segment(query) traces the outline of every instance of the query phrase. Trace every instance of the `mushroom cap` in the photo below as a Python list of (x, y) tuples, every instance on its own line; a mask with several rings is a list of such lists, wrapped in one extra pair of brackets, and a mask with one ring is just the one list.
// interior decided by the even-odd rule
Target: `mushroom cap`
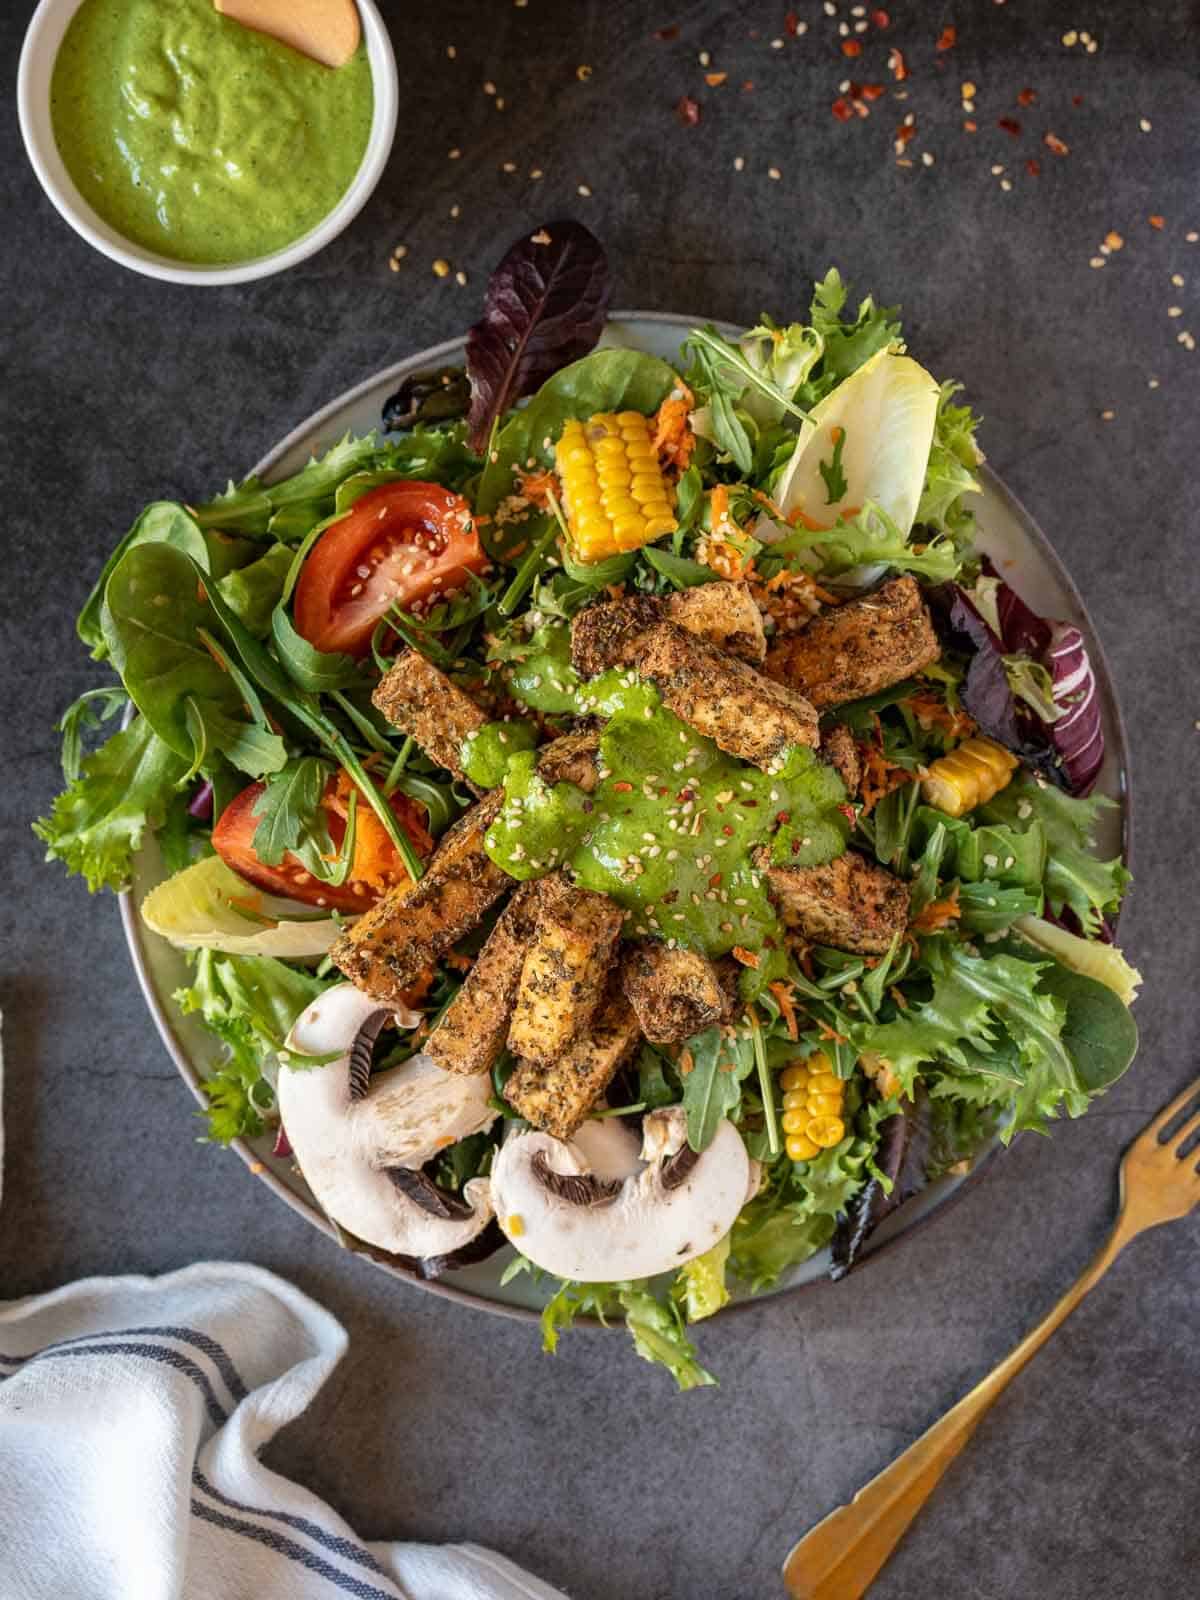
[(656, 1276), (705, 1252), (727, 1234), (758, 1180), (737, 1128), (723, 1119), (710, 1145), (697, 1155), (686, 1143), (686, 1117), (680, 1106), (650, 1113), (643, 1123), (642, 1170), (623, 1179), (602, 1176), (590, 1167), (577, 1141), (565, 1142), (543, 1132), (524, 1132), (508, 1139), (496, 1157), (491, 1176), (492, 1203), (504, 1234), (535, 1264), (563, 1279), (608, 1282)]
[(322, 994), (298, 1019), (287, 1040), (288, 1049), (318, 1056), (339, 1053), (334, 1061), (310, 1068), (281, 1064), (278, 1087), (279, 1113), (300, 1170), (326, 1213), (353, 1235), (383, 1250), (412, 1257), (447, 1256), (476, 1238), (492, 1217), (487, 1180), (473, 1180), (464, 1186), (463, 1198), (444, 1196), (417, 1170), (441, 1149), (491, 1125), (496, 1113), (487, 1103), (491, 1079), (446, 1074), (427, 1056), (418, 1054), (387, 1072), (370, 1076), (371, 1052), (381, 1027), (394, 1016), (402, 1026), (412, 1026), (416, 1013), (397, 1013), (346, 983)]

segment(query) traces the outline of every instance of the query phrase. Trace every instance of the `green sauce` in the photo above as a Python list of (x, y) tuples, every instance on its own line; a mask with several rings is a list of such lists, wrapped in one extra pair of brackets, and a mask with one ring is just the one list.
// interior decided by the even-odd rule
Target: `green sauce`
[(463, 740), (460, 749), (460, 763), (465, 776), (480, 788), (495, 788), (503, 782), (511, 759), (519, 753), (532, 750), (537, 742), (537, 731), (533, 724), (525, 721), (498, 721), (486, 724)]
[(511, 758), (504, 779), (505, 803), (485, 838), (489, 856), (513, 876), (524, 880), (566, 866), (580, 884), (605, 894), (627, 910), (626, 935), (655, 935), (717, 956), (739, 946), (756, 951), (779, 940), (780, 928), (754, 853), (769, 844), (773, 860), (803, 866), (827, 862), (843, 852), (850, 829), (838, 807), (847, 799), (839, 777), (807, 749), (793, 749), (781, 772), (769, 775), (728, 756), (663, 707), (656, 689), (628, 672), (611, 671), (575, 690), (574, 711), (610, 717), (600, 739), (600, 783), (592, 796), (568, 782), (548, 786), (537, 774), (532, 751)]
[(51, 92), (54, 135), (68, 172), (87, 203), (126, 238), (162, 255), (199, 265), (251, 260), (278, 250), (310, 230), (334, 208), (361, 164), (373, 118), (373, 88), (364, 46), (344, 68), (332, 70), (216, 12), (211, 0), (85, 0), (68, 28), (55, 63)]

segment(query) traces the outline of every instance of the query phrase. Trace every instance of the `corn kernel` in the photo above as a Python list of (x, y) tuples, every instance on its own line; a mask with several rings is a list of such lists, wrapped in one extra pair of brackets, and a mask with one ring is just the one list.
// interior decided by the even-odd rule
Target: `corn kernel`
[(821, 1149), (833, 1148), (844, 1139), (846, 1131), (844, 1122), (841, 1117), (834, 1115), (823, 1115), (810, 1118), (804, 1131), (807, 1137)]
[(811, 1074), (832, 1074), (832, 1064), (828, 1055), (823, 1049), (816, 1049), (807, 1059), (806, 1064)]
[(628, 410), (617, 414), (615, 420), (622, 431), (631, 430), (643, 436), (645, 435), (647, 419), (643, 414), (632, 410)]
[(995, 741), (979, 736), (967, 741), (949, 754), (935, 761), (921, 782), (922, 794), (927, 803), (956, 818), (990, 800), (1009, 783), (1019, 763), (1016, 757)]
[(810, 1075), (808, 1088), (810, 1093), (821, 1095), (836, 1095), (841, 1096), (844, 1091), (844, 1085), (843, 1081), (830, 1073), (814, 1073)]
[(806, 1101), (807, 1110), (811, 1116), (838, 1116), (842, 1110), (843, 1104), (842, 1096), (834, 1094), (815, 1094), (810, 1092)]
[(788, 1156), (794, 1161), (805, 1161), (813, 1159), (820, 1153), (820, 1147), (802, 1133), (790, 1136), (787, 1140), (785, 1146)]
[(785, 1134), (796, 1134), (804, 1132), (811, 1118), (811, 1114), (806, 1107), (785, 1109), (782, 1118), (782, 1124)]
[(651, 437), (649, 418), (631, 411), (618, 414), (597, 413), (585, 422), (572, 418), (565, 423), (555, 451), (564, 509), (576, 558), (591, 563), (614, 554), (634, 549), (674, 531), (678, 524), (671, 507), (669, 487), (662, 475)]
[(645, 521), (643, 517), (636, 515), (613, 517), (612, 526), (614, 535), (623, 549), (631, 549), (637, 547), (645, 533)]
[(805, 1088), (809, 1079), (809, 1072), (807, 1066), (802, 1063), (793, 1063), (784, 1069), (780, 1078), (780, 1083), (784, 1090), (799, 1090)]
[(799, 1108), (802, 1109), (806, 1107), (808, 1097), (807, 1090), (803, 1088), (786, 1090), (783, 1096), (783, 1107), (785, 1111)]

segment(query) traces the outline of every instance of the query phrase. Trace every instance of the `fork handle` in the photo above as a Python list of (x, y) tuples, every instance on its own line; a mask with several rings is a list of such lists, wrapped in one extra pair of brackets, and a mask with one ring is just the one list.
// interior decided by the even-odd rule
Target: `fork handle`
[(836, 1509), (795, 1545), (784, 1564), (783, 1575), (793, 1600), (861, 1600), (935, 1487), (1001, 1393), (1106, 1272), (1136, 1230), (1120, 1219), (1100, 1252), (1052, 1310), (994, 1370), (848, 1503)]

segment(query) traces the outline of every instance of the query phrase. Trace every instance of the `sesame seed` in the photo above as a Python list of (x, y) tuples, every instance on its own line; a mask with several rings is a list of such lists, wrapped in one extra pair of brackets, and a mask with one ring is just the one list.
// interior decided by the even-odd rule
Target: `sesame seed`
[(515, 173), (517, 169), (515, 163), (511, 161), (507, 161), (502, 164), (501, 170), (506, 173)]
[(1114, 419), (1115, 413), (1112, 409), (1101, 411), (1100, 416), (1101, 420), (1110, 421)]
[(934, 166), (935, 158), (932, 153), (926, 151), (921, 154), (922, 163), (927, 167)]
[(1139, 119), (1139, 129), (1144, 133), (1148, 133), (1152, 130), (1152, 125), (1149, 119), (1143, 117)]
[(1000, 180), (1000, 187), (1003, 192), (1011, 192), (1013, 186), (1011, 180), (1004, 178)]
[(1061, 40), (1063, 46), (1070, 48), (1074, 46), (1078, 41), (1079, 36), (1077, 30), (1071, 29), (1063, 34)]
[[(543, 175), (543, 170), (539, 168), (534, 168), (530, 170), (529, 176), (531, 180), (536, 181), (541, 179)], [(535, 242), (550, 242), (548, 237), (544, 240), (539, 240), (534, 236)]]
[(489, 80), (484, 82), (482, 87), (485, 95), (494, 96), (497, 92), (496, 84)]
[(1189, 243), (1196, 243), (1200, 238), (1200, 233), (1194, 230), (1189, 230), (1185, 235), (1185, 241)]
[(584, 184), (580, 184), (577, 188), (578, 194), (583, 197), (591, 197), (592, 191), (588, 185)]
[(1091, 268), (1098, 269), (1104, 267), (1106, 263), (1104, 256), (1094, 256), (1088, 261)]
[(456, 45), (450, 44), (446, 46), (446, 54), (449, 59), (455, 59), (457, 55)]
[(587, 64), (582, 64), (576, 67), (576, 76), (579, 81), (584, 82), (588, 81), (593, 75), (593, 67)]
[(1176, 273), (1171, 275), (1171, 284), (1177, 287), (1183, 287), (1185, 282), (1184, 277), (1180, 274)]
[(466, 272), (459, 269), (455, 274), (456, 283), (460, 286), (466, 286), (468, 279)]
[(1005, 170), (1002, 164), (993, 164), (990, 169), (992, 176), (1000, 176)]
[(461, 149), (458, 147), (453, 147), (448, 152), (448, 159), (453, 160), (458, 160), (461, 156)]
[(777, 181), (780, 180), (782, 175), (780, 169), (774, 166), (768, 167), (768, 177), (773, 180)]
[(1182, 315), (1182, 307), (1178, 306), (1170, 306), (1167, 311), (1167, 315), (1173, 319)]
[(495, 108), (498, 111), (504, 111), (506, 103), (504, 97), (497, 97), (494, 102)]
[(432, 269), (436, 276), (440, 278), (444, 278), (449, 275), (451, 269), (449, 264), (444, 258), (436, 258), (432, 264)]
[(1148, 388), (1153, 389), (1157, 389), (1160, 385), (1158, 378), (1150, 378), (1148, 381)]
[(745, 161), (744, 157), (739, 155), (740, 156), (735, 157), (733, 164), (735, 171), (742, 172), (745, 167)]
[(781, 38), (777, 37), (770, 41), (770, 47), (775, 50), (780, 50), (784, 48), (785, 41)]
[(706, 50), (702, 50), (698, 55), (698, 61), (701, 66), (706, 67), (710, 65), (711, 61), (711, 54)]

